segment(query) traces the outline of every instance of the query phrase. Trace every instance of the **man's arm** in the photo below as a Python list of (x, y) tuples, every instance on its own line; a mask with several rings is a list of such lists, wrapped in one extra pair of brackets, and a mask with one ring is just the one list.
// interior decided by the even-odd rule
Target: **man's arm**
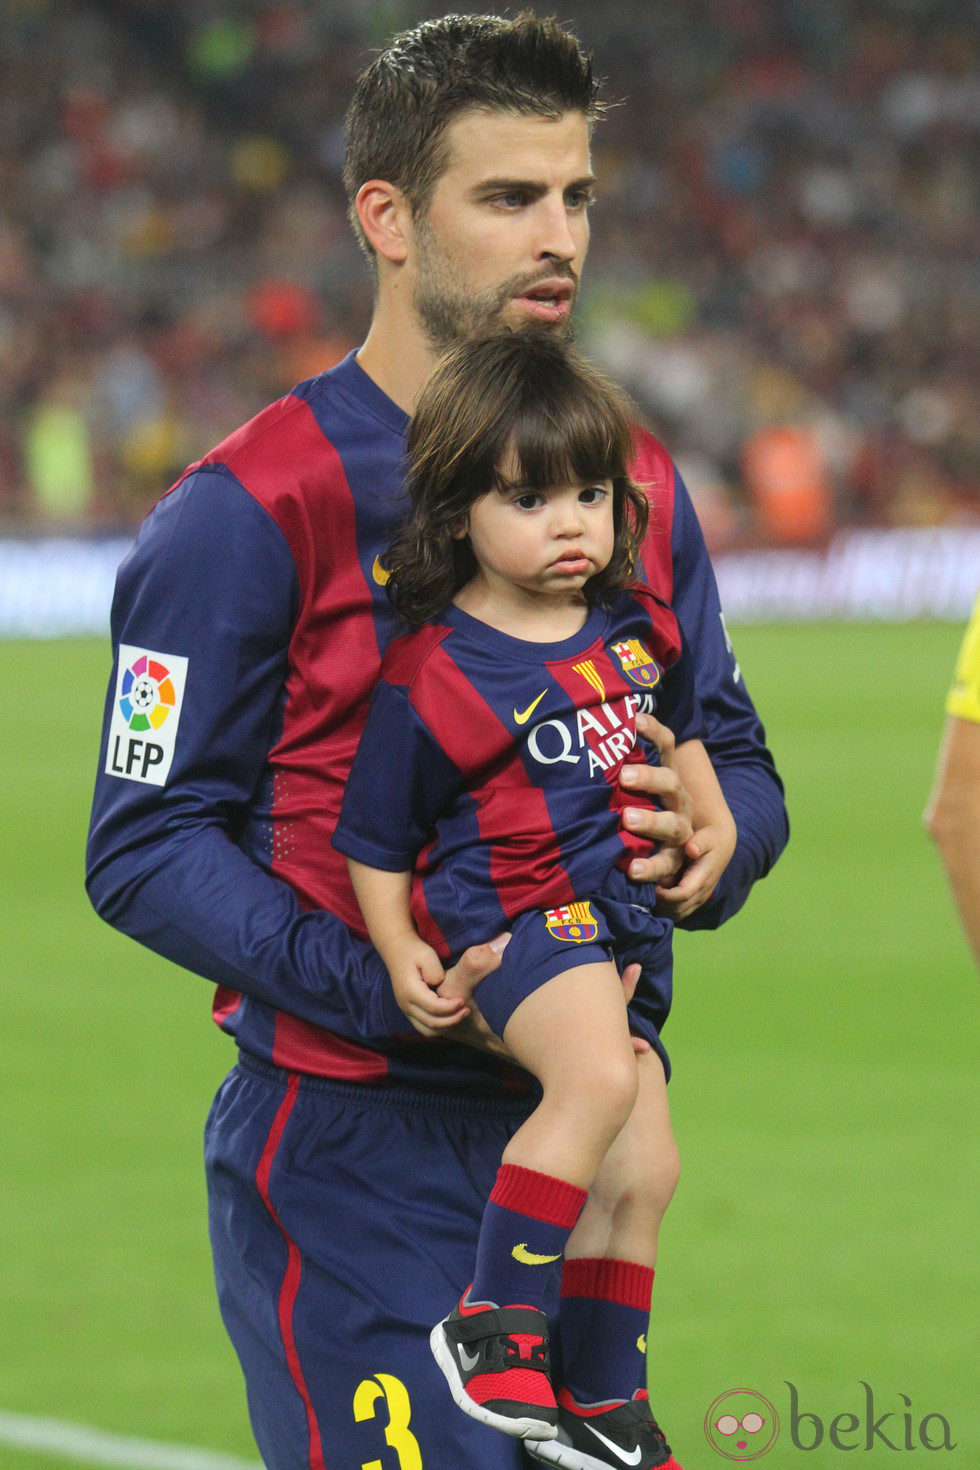
[[(685, 929), (715, 928), (742, 907), (753, 884), (768, 872), (788, 841), (788, 822), (781, 783), (765, 741), (765, 734), (734, 656), (722, 614), (714, 575), (692, 504), (680, 476), (675, 474), (671, 551), (673, 578), (672, 603), (687, 641), (694, 666), (695, 692), (704, 717), (703, 738), (739, 835), (733, 856), (708, 902), (677, 920)], [(640, 808), (630, 828), (665, 846), (649, 860), (633, 862), (630, 876), (670, 887), (681, 858), (680, 850), (690, 838), (692, 804), (677, 775), (671, 768), (631, 765), (621, 776), (660, 801), (665, 811), (649, 813)], [(638, 716), (640, 732), (657, 743), (659, 726)], [(664, 912), (671, 913), (671, 905), (663, 903)]]
[(933, 788), (924, 816), (925, 825), (938, 846), (948, 874), (953, 895), (975, 957), (980, 965), (980, 600), (979, 596), (960, 651), (954, 684), (947, 701), (947, 719), (940, 748)]
[(731, 646), (708, 553), (687, 491), (678, 473), (675, 482), (672, 546), (674, 570), (673, 606), (691, 646), (695, 669), (696, 692), (704, 715), (704, 742), (738, 831), (735, 851), (710, 900), (680, 923), (686, 929), (715, 928), (742, 908), (754, 883), (767, 874), (783, 850), (789, 834), (783, 787), (765, 740), (765, 732), (749, 694)]
[[(302, 910), (291, 888), (251, 860), (235, 841), (267, 770), (267, 755), (281, 727), (289, 642), (299, 594), (294, 560), (279, 527), (226, 470), (216, 466), (194, 472), (153, 510), (119, 573), (112, 617), (113, 644), (158, 655), (157, 665), (186, 675), (171, 686), (173, 701), (159, 727), (141, 728), (137, 671), (123, 709), (117, 694), (118, 651), (110, 684), (87, 856), (87, 887), (95, 908), (108, 922), (162, 955), (218, 983), (251, 995), (313, 1023), (366, 1039), (405, 1029), (383, 965), (370, 946), (353, 938), (331, 913)], [(173, 759), (164, 785), (151, 780), (169, 753)], [(139, 659), (127, 654), (126, 667), (137, 667)]]
[(924, 817), (926, 827), (939, 849), (962, 922), (976, 959), (980, 965), (980, 724), (950, 715), (947, 721), (939, 754), (934, 786)]

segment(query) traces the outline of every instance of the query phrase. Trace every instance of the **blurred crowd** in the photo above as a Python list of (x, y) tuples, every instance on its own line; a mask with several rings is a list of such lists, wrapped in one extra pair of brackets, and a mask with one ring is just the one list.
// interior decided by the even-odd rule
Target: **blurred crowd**
[[(978, 520), (976, 176), (973, 170), (980, 100), (972, 6), (953, 0), (568, 0), (554, 8), (594, 51), (613, 106), (596, 135), (599, 196), (580, 319), (580, 341), (625, 384), (680, 463), (714, 549), (763, 543), (819, 544), (840, 525), (964, 525)], [(361, 339), (371, 310), (370, 278), (347, 223), (341, 181), (343, 112), (356, 74), (391, 33), (453, 7), (407, 0), (0, 0), (0, 526), (130, 526), (184, 466), (273, 397), (337, 360)]]

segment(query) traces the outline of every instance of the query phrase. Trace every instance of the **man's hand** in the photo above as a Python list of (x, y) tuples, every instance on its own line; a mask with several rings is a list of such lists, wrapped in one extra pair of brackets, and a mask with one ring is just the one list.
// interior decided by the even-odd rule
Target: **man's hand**
[(662, 764), (658, 767), (639, 763), (625, 764), (620, 773), (620, 784), (626, 790), (658, 801), (664, 810), (653, 810), (645, 806), (627, 807), (623, 815), (624, 824), (630, 832), (659, 845), (659, 850), (646, 859), (636, 858), (630, 863), (629, 876), (639, 882), (667, 885), (679, 874), (686, 861), (684, 847), (693, 837), (693, 801), (672, 764), (675, 748), (674, 736), (670, 730), (651, 716), (637, 713), (636, 723), (639, 733), (657, 747)]
[[(632, 998), (641, 973), (641, 967), (637, 962), (627, 966), (620, 976), (627, 1005)], [(652, 1050), (651, 1044), (645, 1039), (631, 1033), (630, 1038), (634, 1052), (638, 1056)]]
[(451, 1023), (451, 1033), (444, 1033), (444, 1039), (460, 1042), (510, 1059), (510, 1055), (503, 1041), (489, 1027), (473, 998), (473, 991), (479, 982), (499, 967), (503, 952), (511, 936), (505, 932), (486, 943), (469, 947), (447, 973), (439, 989), (439, 995), (465, 1007)]
[(657, 909), (676, 921), (686, 918), (710, 898), (735, 849), (737, 835), (734, 821), (729, 817), (727, 822), (723, 821), (699, 828), (683, 851), (690, 863), (674, 886), (658, 885), (656, 889), (658, 901)]
[[(473, 990), (479, 982), (499, 966), (502, 953), (510, 938), (510, 934), (503, 934), (486, 944), (471, 947), (461, 957), (456, 966), (447, 972), (445, 982), (440, 988), (441, 996), (447, 992), (466, 1001), (467, 1010), (459, 1020), (451, 1023), (451, 1030), (442, 1032), (442, 1039), (457, 1041), (494, 1054), (508, 1060), (513, 1059), (504, 1042), (489, 1027), (473, 998)], [(631, 999), (641, 972), (640, 964), (630, 964), (623, 972), (621, 978), (626, 1004)], [(633, 1050), (638, 1056), (652, 1049), (648, 1041), (636, 1036), (631, 1036)]]

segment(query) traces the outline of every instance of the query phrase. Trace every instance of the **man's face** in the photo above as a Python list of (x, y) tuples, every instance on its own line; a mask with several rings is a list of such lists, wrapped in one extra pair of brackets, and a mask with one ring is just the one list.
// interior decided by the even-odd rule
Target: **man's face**
[(412, 263), (414, 270), (413, 303), (427, 337), (438, 351), (500, 326), (546, 328), (570, 336), (570, 318), (589, 237), (588, 208), (594, 192), (585, 115), (572, 111), (555, 120), (471, 109), (447, 127), (448, 166), (437, 181), (427, 209), (415, 218)]

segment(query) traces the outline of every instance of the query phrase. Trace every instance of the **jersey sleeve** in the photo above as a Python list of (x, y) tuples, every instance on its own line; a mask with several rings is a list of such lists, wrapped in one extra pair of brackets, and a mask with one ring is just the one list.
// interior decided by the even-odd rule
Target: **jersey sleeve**
[(694, 662), (684, 630), (680, 627), (681, 647), (677, 660), (667, 669), (657, 701), (657, 718), (671, 729), (678, 744), (684, 741), (704, 738), (705, 732), (704, 716), (697, 693)]
[(367, 720), (347, 783), (333, 845), (347, 856), (370, 867), (398, 873), (413, 870), (420, 850), (433, 838), (436, 819), (463, 787), (463, 778), (411, 704), (409, 690), (382, 679), (374, 690)]
[(949, 715), (980, 724), (980, 594), (978, 594), (958, 657), (954, 680), (946, 701), (946, 711)]
[[(119, 571), (111, 615), (115, 660), (107, 700), (88, 846), (86, 885), (95, 908), (107, 922), (179, 965), (316, 1024), (359, 1038), (381, 1037), (404, 1029), (381, 960), (330, 912), (302, 910), (291, 887), (253, 861), (236, 842), (253, 797), (266, 776), (268, 752), (281, 725), (288, 649), (298, 601), (298, 577), (290, 548), (275, 521), (222, 465), (196, 469), (156, 505)], [(142, 729), (140, 678), (168, 674), (168, 708), (158, 731)], [(146, 757), (148, 744), (163, 755)]]
[(673, 568), (673, 602), (694, 667), (694, 688), (703, 716), (703, 739), (736, 824), (738, 836), (735, 852), (711, 899), (680, 926), (689, 929), (715, 928), (742, 907), (753, 884), (770, 870), (787, 843), (789, 832), (783, 786), (766, 743), (766, 735), (733, 652), (705, 543), (690, 498), (680, 476), (676, 474), (671, 541)]

